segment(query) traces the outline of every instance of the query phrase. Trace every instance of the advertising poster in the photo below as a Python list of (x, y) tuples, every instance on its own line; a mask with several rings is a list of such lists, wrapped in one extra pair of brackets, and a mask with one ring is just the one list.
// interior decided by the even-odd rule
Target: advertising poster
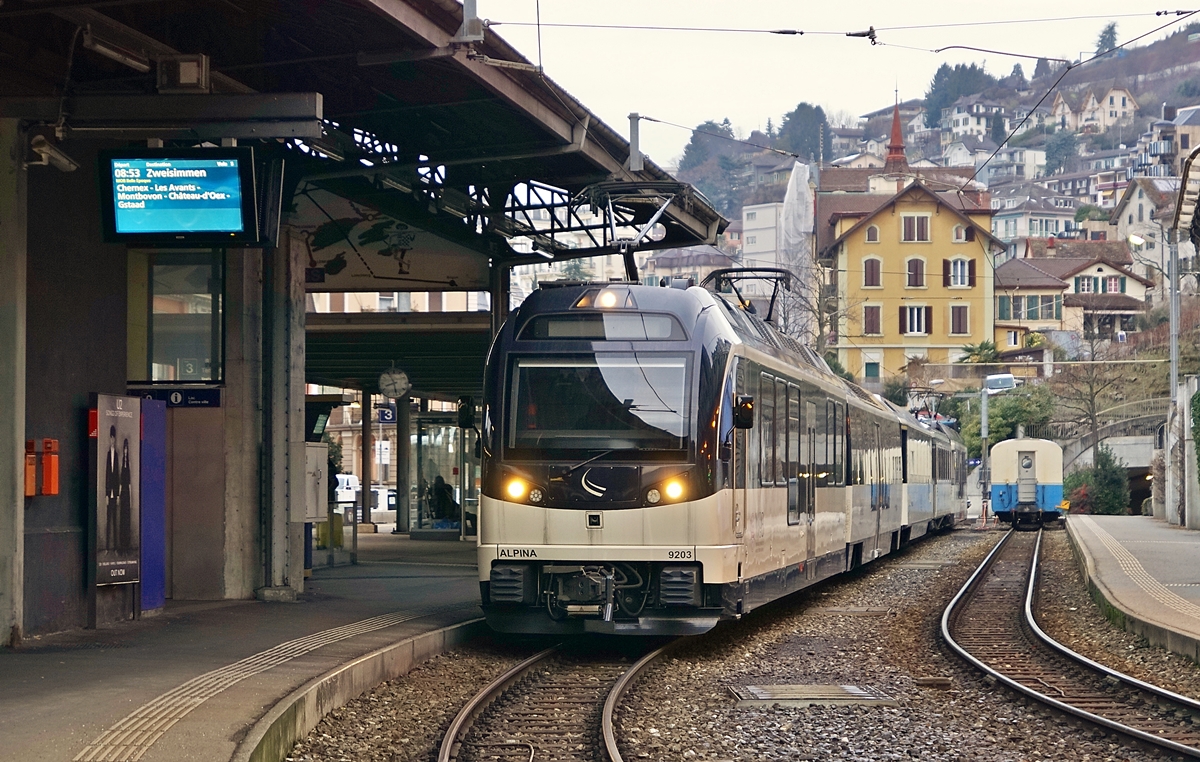
[(140, 441), (141, 423), (140, 398), (97, 394), (96, 434), (96, 585), (135, 583), (140, 580)]

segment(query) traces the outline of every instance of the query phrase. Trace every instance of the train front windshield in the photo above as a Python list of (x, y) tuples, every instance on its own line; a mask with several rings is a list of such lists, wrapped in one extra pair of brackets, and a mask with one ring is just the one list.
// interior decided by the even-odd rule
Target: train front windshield
[(689, 359), (685, 356), (654, 353), (600, 353), (584, 356), (524, 357), (515, 359), (511, 377), (507, 443), (511, 457), (573, 457), (595, 451), (625, 450), (686, 452), (690, 431), (689, 420), (690, 386)]

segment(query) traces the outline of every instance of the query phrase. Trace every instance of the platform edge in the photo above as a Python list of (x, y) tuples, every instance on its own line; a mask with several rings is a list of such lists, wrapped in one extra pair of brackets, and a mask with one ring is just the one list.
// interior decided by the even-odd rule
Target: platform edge
[(1068, 518), (1067, 528), (1073, 551), (1079, 563), (1089, 595), (1100, 609), (1102, 614), (1118, 628), (1142, 637), (1150, 644), (1181, 655), (1200, 664), (1200, 638), (1148, 620), (1125, 608), (1118, 603), (1115, 595), (1097, 578), (1095, 562), (1087, 546), (1077, 535), (1078, 531)]
[(311, 680), (271, 707), (250, 729), (235, 749), (230, 762), (283, 762), (295, 743), (313, 729), (325, 715), (385, 681), (402, 676), (421, 663), (486, 631), (485, 620), (478, 618), (401, 640), (355, 659)]

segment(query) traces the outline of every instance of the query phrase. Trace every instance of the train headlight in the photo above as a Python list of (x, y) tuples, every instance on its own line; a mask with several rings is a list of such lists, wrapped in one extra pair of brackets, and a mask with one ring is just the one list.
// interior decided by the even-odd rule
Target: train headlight
[(665, 487), (665, 493), (668, 498), (672, 500), (678, 500), (684, 495), (684, 487), (681, 481), (675, 480), (670, 480)]
[(659, 503), (661, 499), (661, 494), (659, 490), (654, 487), (647, 492), (646, 499), (647, 503), (653, 505)]
[(613, 291), (608, 290), (601, 292), (597, 300), (597, 306), (604, 308), (611, 308), (616, 306), (617, 302), (617, 294)]
[(508, 496), (515, 500), (520, 500), (524, 498), (528, 490), (526, 483), (522, 480), (514, 478), (509, 481), (505, 489)]
[(544, 496), (541, 489), (534, 487), (529, 492), (529, 503), (540, 504), (543, 500)]

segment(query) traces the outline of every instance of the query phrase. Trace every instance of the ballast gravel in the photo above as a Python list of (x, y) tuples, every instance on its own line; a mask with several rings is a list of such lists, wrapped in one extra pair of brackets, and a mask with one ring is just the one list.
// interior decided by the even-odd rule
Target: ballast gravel
[[(761, 610), (735, 626), (721, 628), (686, 645), (649, 670), (623, 701), (617, 721), (625, 759), (676, 762), (683, 760), (920, 760), (985, 762), (1039, 760), (1144, 760), (1164, 758), (1154, 751), (1141, 750), (1040, 707), (990, 683), (946, 648), (938, 636), (941, 611), (1002, 534), (964, 530), (915, 544), (911, 550), (867, 567), (859, 576), (827, 585)], [(853, 685), (878, 689), (899, 702), (899, 707), (836, 706), (736, 708), (729, 687), (771, 684)], [(950, 689), (917, 685), (921, 677), (950, 677)], [(862, 608), (888, 610), (880, 615)], [(942, 563), (940, 568), (911, 568)]]
[(431, 658), (400, 678), (385, 683), (327, 715), (309, 735), (296, 744), (286, 758), (290, 762), (415, 762), (436, 759), (437, 748), (450, 723), (467, 701), (497, 676), (529, 655), (528, 648), (514, 648), (481, 642)]
[[(911, 549), (749, 615), (690, 642), (650, 669), (625, 697), (616, 720), (626, 762), (814, 760), (929, 760), (933, 762), (1020, 762), (1039, 760), (1158, 760), (1171, 758), (1154, 750), (1143, 749), (1041, 707), (989, 682), (945, 647), (939, 636), (941, 610), (1003, 533), (962, 530), (916, 543)], [(328, 715), (286, 758), (295, 762), (422, 762), (434, 760), (443, 734), (458, 710), (485, 684), (531, 652), (529, 647), (482, 642), (436, 657)], [(1200, 667), (1111, 625), (1088, 597), (1065, 532), (1046, 532), (1043, 542), (1039, 622), (1050, 635), (1089, 657), (1134, 676), (1200, 699)], [(859, 685), (877, 689), (898, 701), (899, 707), (826, 706), (736, 708), (730, 686), (789, 684)], [(921, 685), (918, 678), (950, 678), (949, 688)]]

